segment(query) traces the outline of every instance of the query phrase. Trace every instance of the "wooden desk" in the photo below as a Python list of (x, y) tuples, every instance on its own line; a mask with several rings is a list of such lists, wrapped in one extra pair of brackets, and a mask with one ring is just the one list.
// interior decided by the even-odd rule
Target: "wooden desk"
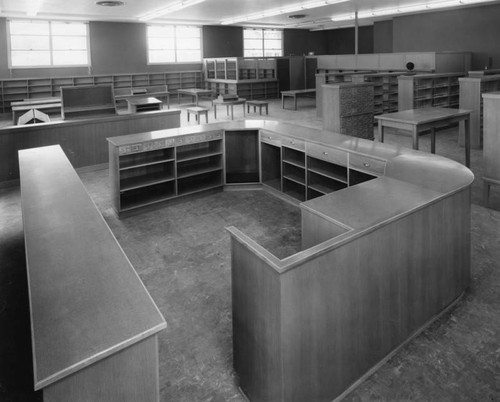
[(292, 97), (294, 102), (294, 110), (297, 110), (297, 97), (301, 95), (317, 94), (316, 93), (316, 89), (302, 89), (300, 90), (295, 90), (283, 91), (281, 92), (282, 98), (282, 108), (285, 109), (285, 97)]
[(235, 119), (234, 118), (234, 111), (233, 109), (234, 105), (242, 105), (243, 107), (243, 116), (245, 116), (245, 109), (246, 99), (244, 98), (239, 98), (236, 100), (229, 100), (225, 101), (218, 99), (216, 99), (212, 101), (214, 108), (214, 117), (216, 120), (217, 116), (217, 105), (225, 105), (227, 110), (227, 114), (229, 115), (229, 107), (231, 111), (231, 120)]
[(425, 130), (430, 129), (431, 133), (431, 153), (435, 153), (435, 132), (437, 127), (450, 124), (464, 122), (465, 126), (465, 166), (470, 167), (470, 110), (446, 108), (421, 108), (407, 110), (375, 116), (378, 121), (378, 131), (381, 142), (384, 142), (384, 131), (385, 127), (389, 127), (407, 131), (412, 138), (413, 142), (413, 149), (419, 149), (419, 132)]
[(28, 149), (18, 152), (21, 177), (22, 207), (30, 304), (32, 347), (35, 390), (43, 389), (44, 399), (51, 401), (95, 401), (99, 400), (142, 401), (159, 401), (157, 333), (167, 327), (163, 317), (75, 172), (59, 145)]
[(209, 95), (212, 102), (213, 100), (213, 94), (212, 90), (201, 89), (199, 88), (186, 88), (182, 89), (178, 89), (177, 91), (178, 97), (178, 102), (180, 105), (180, 96), (183, 95), (191, 96), (194, 102), (193, 102), (197, 107), (199, 102), (199, 97), (205, 95)]
[(138, 98), (126, 98), (128, 105), (128, 109), (130, 113), (136, 113), (148, 111), (161, 110), (162, 106), (162, 101), (156, 98), (152, 97), (142, 97)]

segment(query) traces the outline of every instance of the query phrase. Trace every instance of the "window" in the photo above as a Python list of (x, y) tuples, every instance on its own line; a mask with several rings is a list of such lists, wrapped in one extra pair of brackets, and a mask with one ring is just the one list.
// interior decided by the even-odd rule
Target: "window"
[(88, 31), (86, 23), (76, 22), (35, 21), (25, 20), (10, 20), (8, 24), (10, 43), (10, 67), (40, 67), (63, 66), (89, 66), (88, 41)]
[(152, 25), (147, 27), (148, 51), (148, 63), (152, 64), (159, 63), (190, 62), (201, 62), (201, 30), (199, 27), (183, 26), (156, 26)]
[(278, 30), (254, 29), (244, 29), (244, 57), (277, 57), (282, 56), (282, 31)]

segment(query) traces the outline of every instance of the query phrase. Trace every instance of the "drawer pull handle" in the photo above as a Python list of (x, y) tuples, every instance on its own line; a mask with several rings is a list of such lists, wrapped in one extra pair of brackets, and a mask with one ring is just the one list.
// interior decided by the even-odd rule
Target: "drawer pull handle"
[(364, 164), (363, 162), (364, 167), (368, 167), (366, 168), (370, 167), (370, 164), (365, 162)]
[(324, 155), (328, 155), (328, 152), (323, 152)]

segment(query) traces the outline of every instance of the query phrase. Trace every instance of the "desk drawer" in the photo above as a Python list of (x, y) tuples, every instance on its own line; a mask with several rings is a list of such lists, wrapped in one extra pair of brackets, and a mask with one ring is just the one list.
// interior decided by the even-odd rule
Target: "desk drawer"
[(222, 139), (222, 131), (213, 131), (215, 132), (210, 132), (192, 135), (185, 136), (176, 138), (176, 146), (191, 144), (210, 141), (220, 139)]
[(385, 175), (386, 160), (375, 159), (367, 156), (356, 154), (351, 153), (349, 156), (349, 168), (353, 169), (367, 172), (379, 176)]
[(288, 137), (282, 137), (281, 144), (282, 142), (282, 146), (286, 146), (287, 147), (296, 149), (301, 151), (305, 151), (305, 142), (304, 140)]
[(278, 134), (266, 131), (261, 131), (260, 138), (262, 142), (265, 142), (276, 146), (281, 147), (282, 139), (282, 137)]
[(306, 149), (308, 156), (312, 157), (343, 166), (347, 166), (347, 152), (339, 149), (327, 147), (322, 145), (308, 143)]

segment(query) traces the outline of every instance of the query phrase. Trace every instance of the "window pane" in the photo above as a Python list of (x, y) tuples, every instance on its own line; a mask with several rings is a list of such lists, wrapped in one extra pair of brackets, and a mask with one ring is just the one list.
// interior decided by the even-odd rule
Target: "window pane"
[(282, 51), (280, 50), (265, 50), (264, 52), (264, 56), (267, 57), (281, 57), (282, 55)]
[(175, 49), (175, 39), (173, 38), (160, 38), (156, 37), (154, 38), (149, 38), (149, 49), (152, 50), (171, 49)]
[(195, 27), (179, 26), (177, 28), (177, 38), (184, 38), (188, 37), (195, 38), (199, 38), (200, 36), (200, 29)]
[(245, 49), (244, 53), (244, 57), (262, 57), (263, 55), (263, 54), (262, 50), (259, 50)]
[(49, 35), (49, 25), (48, 21), (39, 21), (35, 22), (25, 21), (10, 21), (10, 25), (9, 27), (11, 35)]
[(196, 38), (188, 38), (182, 39), (184, 38), (178, 38), (177, 43), (177, 48), (180, 49), (194, 49), (199, 50), (200, 48), (200, 39)]
[(81, 51), (70, 51), (66, 50), (64, 51), (53, 51), (53, 61), (54, 65), (84, 65), (88, 64), (87, 50)]
[(52, 35), (73, 36), (82, 36), (86, 37), (87, 31), (86, 24), (80, 23), (68, 23), (52, 22)]
[(86, 50), (87, 46), (87, 42), (85, 37), (62, 37), (53, 37), (53, 50), (62, 50), (64, 49), (69, 50)]
[(271, 30), (265, 30), (264, 33), (264, 38), (267, 39), (277, 39), (281, 40), (282, 36), (282, 32), (281, 31)]
[(252, 38), (257, 39), (262, 38), (263, 32), (262, 34), (262, 30), (257, 30), (245, 29), (244, 32), (244, 38), (246, 39), (250, 39)]
[(193, 62), (200, 61), (201, 59), (201, 52), (198, 50), (179, 50), (177, 54), (177, 61), (180, 62)]
[(49, 36), (11, 36), (11, 46), (12, 50), (28, 50), (32, 49), (37, 50), (50, 50)]
[(50, 52), (46, 51), (12, 51), (11, 56), (11, 62), (12, 66), (33, 66), (50, 65)]
[(281, 49), (281, 40), (266, 40), (264, 46), (267, 49)]
[(262, 49), (262, 40), (246, 39), (244, 41), (244, 49)]
[(175, 52), (173, 51), (164, 50), (162, 51), (149, 51), (149, 62), (152, 63), (158, 63), (175, 62)]

